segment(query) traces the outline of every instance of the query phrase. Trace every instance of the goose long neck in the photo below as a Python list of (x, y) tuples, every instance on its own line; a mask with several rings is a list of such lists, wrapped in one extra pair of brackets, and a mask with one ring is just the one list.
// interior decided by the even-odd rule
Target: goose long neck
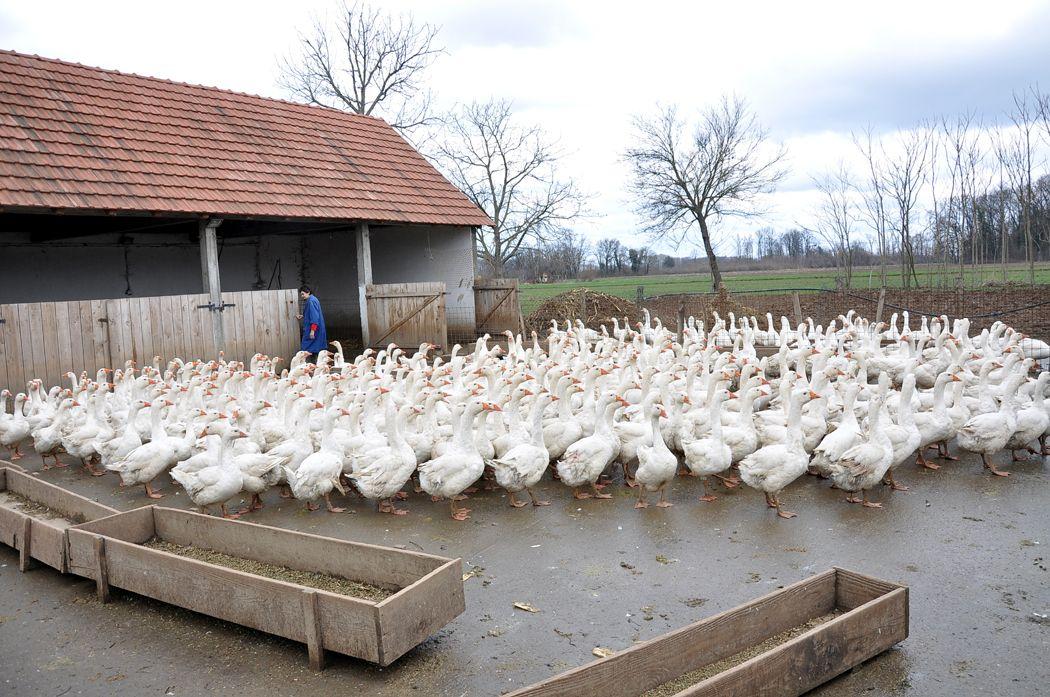
[(709, 409), (709, 424), (711, 437), (715, 440), (721, 440), (722, 436), (722, 429), (721, 416), (723, 403), (721, 399), (712, 399)]
[(460, 418), (459, 428), (456, 434), (456, 441), (458, 446), (465, 448), (470, 448), (475, 447), (473, 438), (476, 427), (476, 422), (479, 416), (484, 412), (480, 405), (474, 405), (468, 404), (464, 409), (463, 413)]
[(943, 414), (945, 411), (945, 404), (944, 400), (946, 387), (951, 378), (948, 374), (941, 374), (936, 382), (934, 389), (934, 396), (933, 409), (936, 414)]
[(666, 453), (670, 452), (664, 440), (662, 431), (660, 428), (660, 416), (659, 412), (654, 412), (651, 417), (651, 428), (653, 436), (653, 447)]
[(393, 415), (390, 421), (391, 425), (387, 428), (391, 443), (398, 448), (403, 448), (407, 443), (404, 438), (404, 434), (411, 411), (411, 407), (406, 407)]
[(787, 425), (787, 431), (790, 442), (800, 442), (802, 436), (801, 427), (802, 399), (799, 397), (791, 399), (788, 410)]
[(531, 442), (535, 446), (542, 446), (544, 443), (542, 426), (545, 407), (549, 403), (549, 399), (537, 397), (536, 401), (533, 407), (530, 429)]

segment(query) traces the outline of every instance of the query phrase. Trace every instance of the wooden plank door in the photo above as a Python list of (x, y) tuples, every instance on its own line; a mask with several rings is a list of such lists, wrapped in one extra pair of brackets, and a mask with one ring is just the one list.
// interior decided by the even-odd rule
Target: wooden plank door
[(447, 321), (445, 303), (445, 284), (441, 282), (423, 282), (419, 283), (375, 284), (366, 287), (366, 297), (369, 332), (373, 347), (384, 347), (391, 343), (408, 348), (413, 348), (425, 342), (431, 342), (443, 348), (447, 345)]
[(518, 283), (518, 279), (475, 279), (474, 290), (476, 329), (478, 336), (485, 334), (499, 335), (508, 330), (518, 334), (522, 329), (522, 323)]

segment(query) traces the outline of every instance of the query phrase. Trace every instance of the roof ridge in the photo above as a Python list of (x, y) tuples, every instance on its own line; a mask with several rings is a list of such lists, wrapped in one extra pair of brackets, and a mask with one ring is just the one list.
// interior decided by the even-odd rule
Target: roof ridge
[(71, 210), (123, 212), (163, 211), (225, 216), (328, 218), (476, 226), (492, 224), (488, 217), (395, 129), (380, 118), (213, 87), (117, 71), (0, 49), (0, 210)]
[(272, 97), (210, 85), (182, 81), (123, 71), (33, 54), (22, 53), (11, 49), (0, 49), (0, 56), (5, 55), (21, 58), (29, 58), (39, 61), (67, 67), (160, 83), (176, 87), (186, 87), (225, 94), (235, 97), (257, 100), (298, 108), (302, 108), (333, 116), (376, 121), (389, 126), (385, 120), (376, 116), (346, 111), (333, 107), (294, 101), (287, 99)]

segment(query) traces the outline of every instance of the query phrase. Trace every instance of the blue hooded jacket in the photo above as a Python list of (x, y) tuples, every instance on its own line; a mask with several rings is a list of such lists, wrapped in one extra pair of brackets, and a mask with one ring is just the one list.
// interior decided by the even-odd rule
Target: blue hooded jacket
[[(306, 299), (303, 309), (301, 350), (316, 354), (327, 347), (327, 338), (324, 319), (319, 300), (312, 294)], [(312, 323), (317, 325), (314, 339), (310, 339), (310, 330)]]

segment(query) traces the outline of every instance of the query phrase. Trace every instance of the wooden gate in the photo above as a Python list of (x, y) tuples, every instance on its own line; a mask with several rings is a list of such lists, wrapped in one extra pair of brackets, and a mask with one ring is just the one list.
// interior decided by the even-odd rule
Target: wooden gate
[[(63, 377), (68, 371), (94, 373), (105, 367), (121, 367), (129, 359), (143, 365), (159, 355), (164, 363), (177, 356), (184, 360), (217, 358), (218, 353), (206, 294), (0, 305), (0, 387), (23, 392), (28, 381), (39, 377), (47, 387), (65, 382)], [(297, 290), (284, 290), (222, 293), (226, 359), (246, 360), (257, 352), (289, 358), (299, 349)]]
[(497, 336), (508, 329), (516, 333), (523, 331), (517, 279), (475, 279), (474, 288), (476, 331), (479, 336), (485, 333)]
[(445, 295), (445, 284), (441, 282), (420, 282), (416, 283), (375, 284), (366, 286), (367, 314), (371, 347), (378, 348), (393, 343), (408, 348), (413, 348), (424, 342), (432, 342), (444, 348), (447, 343), (447, 325)]

